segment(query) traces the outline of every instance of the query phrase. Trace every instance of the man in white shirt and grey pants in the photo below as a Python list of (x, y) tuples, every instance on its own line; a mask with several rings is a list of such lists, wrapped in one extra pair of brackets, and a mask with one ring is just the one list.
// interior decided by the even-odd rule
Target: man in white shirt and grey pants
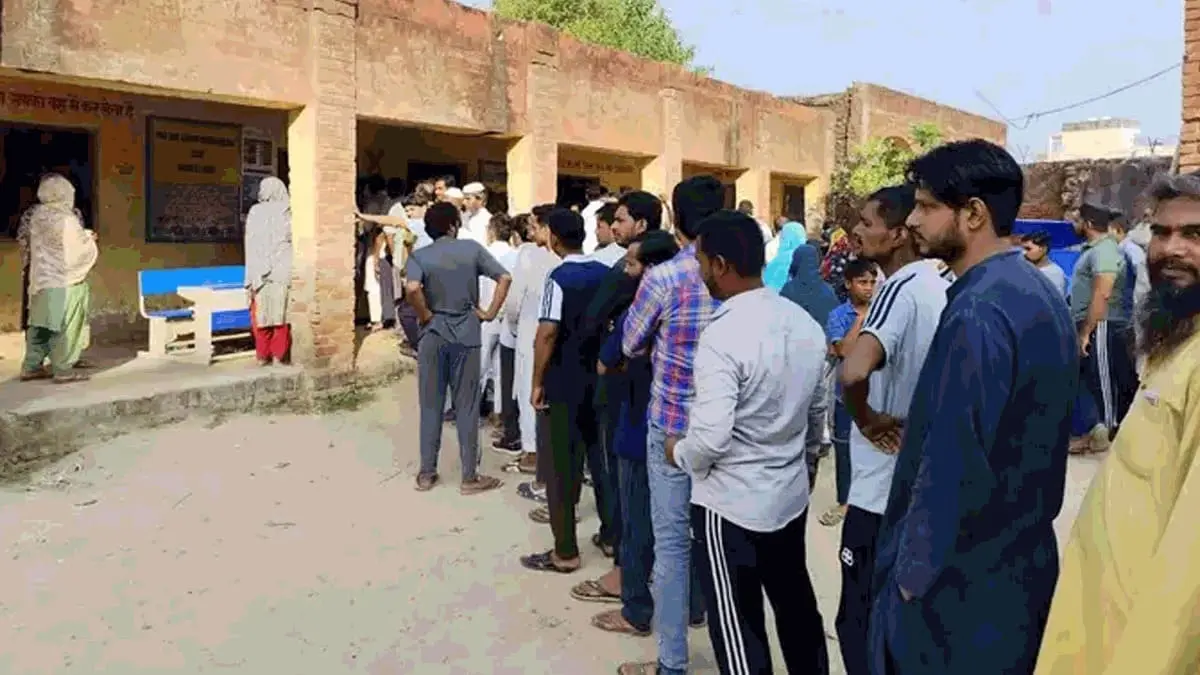
[(758, 224), (748, 215), (722, 210), (702, 223), (696, 253), (706, 286), (714, 299), (722, 301), (700, 338), (695, 360), (696, 392), (685, 437), (666, 446), (667, 459), (691, 475), (692, 539), (708, 608), (710, 637), (722, 675), (772, 672), (762, 599), (764, 590), (774, 610), (777, 631), (788, 672), (823, 675), (829, 672), (824, 628), (806, 564), (805, 521), (810, 500), (805, 438), (809, 409), (823, 377), (825, 331), (802, 308), (763, 286), (764, 244)]

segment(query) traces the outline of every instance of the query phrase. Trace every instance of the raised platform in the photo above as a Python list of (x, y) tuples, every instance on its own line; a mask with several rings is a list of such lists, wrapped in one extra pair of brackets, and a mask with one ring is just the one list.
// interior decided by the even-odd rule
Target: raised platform
[(196, 414), (219, 415), (279, 407), (307, 407), (326, 392), (355, 384), (374, 384), (412, 372), (416, 364), (399, 354), (394, 336), (382, 332), (368, 337), (361, 345), (355, 371), (341, 374), (310, 373), (297, 366), (259, 366), (251, 356), (205, 365), (174, 359), (134, 359), (134, 350), (121, 347), (95, 347), (87, 355), (95, 366), (88, 381), (64, 384), (43, 381), (19, 382), (19, 354), (8, 344), (0, 361), (0, 478), (19, 474), (70, 453), (82, 444), (118, 435), (132, 430), (175, 422)]

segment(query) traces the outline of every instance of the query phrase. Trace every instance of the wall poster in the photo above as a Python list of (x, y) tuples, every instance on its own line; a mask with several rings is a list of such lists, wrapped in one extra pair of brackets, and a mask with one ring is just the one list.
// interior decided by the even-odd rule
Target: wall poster
[(242, 131), (239, 125), (201, 122), (155, 117), (147, 117), (147, 168), (146, 175), (147, 219), (146, 240), (152, 242), (199, 243), (229, 243), (242, 241)]

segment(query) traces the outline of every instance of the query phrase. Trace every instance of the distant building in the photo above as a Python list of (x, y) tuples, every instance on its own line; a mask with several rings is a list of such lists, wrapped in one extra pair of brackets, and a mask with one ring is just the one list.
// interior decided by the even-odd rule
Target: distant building
[(1142, 135), (1140, 124), (1137, 120), (1107, 117), (1063, 124), (1060, 132), (1050, 137), (1046, 154), (1039, 155), (1039, 161), (1060, 161), (1094, 159), (1119, 159), (1153, 157), (1170, 157), (1175, 153), (1176, 138), (1149, 138)]

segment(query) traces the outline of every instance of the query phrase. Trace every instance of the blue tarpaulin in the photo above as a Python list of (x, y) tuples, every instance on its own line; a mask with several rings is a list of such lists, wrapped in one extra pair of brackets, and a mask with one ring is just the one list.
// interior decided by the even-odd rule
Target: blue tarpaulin
[(1050, 238), (1050, 245), (1049, 258), (1064, 270), (1068, 280), (1072, 278), (1073, 271), (1080, 254), (1079, 247), (1084, 241), (1075, 231), (1073, 225), (1070, 221), (1062, 220), (1050, 220), (1018, 219), (1014, 225), (1014, 234), (1025, 235), (1041, 231), (1046, 232)]

